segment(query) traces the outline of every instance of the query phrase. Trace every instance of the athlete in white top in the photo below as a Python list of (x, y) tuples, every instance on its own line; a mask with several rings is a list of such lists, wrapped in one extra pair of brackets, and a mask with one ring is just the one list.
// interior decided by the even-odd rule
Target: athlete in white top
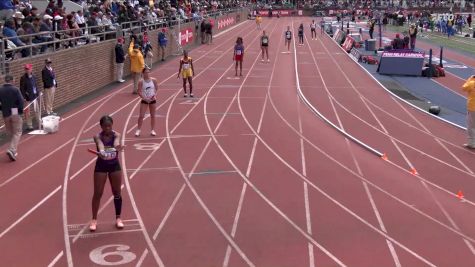
[(156, 137), (155, 126), (156, 99), (157, 88), (158, 90), (158, 84), (155, 78), (151, 78), (149, 74), (151, 70), (146, 66), (143, 71), (143, 79), (139, 81), (138, 88), (138, 93), (141, 99), (139, 115), (137, 129), (135, 135), (136, 137), (140, 136), (141, 129), (145, 113), (148, 107), (150, 113), (151, 127), (151, 135)]
[(312, 22), (310, 25), (312, 40), (315, 39), (316, 39), (316, 27), (317, 25), (313, 19)]

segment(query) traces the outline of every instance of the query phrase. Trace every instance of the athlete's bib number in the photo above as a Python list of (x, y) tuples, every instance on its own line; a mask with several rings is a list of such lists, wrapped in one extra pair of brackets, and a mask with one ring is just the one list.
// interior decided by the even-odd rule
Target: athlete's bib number
[(292, 33), (288, 32), (286, 34), (287, 39), (290, 39), (291, 38), (291, 34)]
[(190, 64), (188, 63), (184, 63), (183, 66), (184, 69), (189, 69), (190, 68)]
[(151, 87), (146, 87), (144, 91), (145, 98), (148, 99), (152, 99), (155, 95), (154, 89)]
[(268, 43), (268, 39), (267, 38), (263, 38), (262, 42), (263, 44), (267, 44)]
[(242, 51), (240, 50), (236, 50), (236, 55), (242, 55)]
[(104, 160), (112, 160), (117, 158), (117, 150), (114, 148), (106, 148), (104, 152), (102, 154)]

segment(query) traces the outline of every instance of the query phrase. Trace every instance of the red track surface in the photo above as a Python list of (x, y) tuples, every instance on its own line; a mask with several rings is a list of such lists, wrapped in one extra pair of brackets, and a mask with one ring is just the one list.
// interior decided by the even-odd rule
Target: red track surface
[[(291, 54), (284, 53), (283, 32), (287, 25), (298, 26), (291, 18), (264, 20), (263, 24), (271, 38), (271, 63), (260, 63), (259, 34), (250, 21), (216, 39), (215, 45), (201, 47), (191, 52), (198, 74), (194, 81), (197, 97), (194, 101), (183, 99), (180, 84), (175, 78), (176, 62), (169, 62), (152, 73), (159, 81), (158, 137), (133, 137), (138, 103), (130, 94), (130, 84), (68, 116), (57, 134), (24, 139), (20, 149), (20, 161), (13, 163), (1, 162), (0, 187), (0, 207), (4, 216), (0, 217), (0, 258), (2, 266), (67, 265), (85, 266), (100, 265), (100, 246), (125, 245), (122, 255), (105, 257), (101, 264), (122, 261), (129, 266), (453, 266), (474, 266), (474, 197), (475, 191), (474, 154), (460, 147), (465, 135), (462, 131), (419, 112), (393, 98), (380, 87), (327, 37), (296, 47)], [(122, 231), (114, 230), (110, 193), (104, 194), (98, 230), (94, 235), (85, 230), (90, 217), (90, 199), (92, 195), (92, 172), (94, 159), (85, 149), (93, 147), (91, 138), (98, 130), (97, 122), (101, 115), (113, 113), (115, 121), (114, 128), (123, 134), (127, 148), (122, 160), (125, 176), (123, 193), (126, 228)], [(372, 147), (387, 153), (389, 161), (382, 160), (345, 138), (309, 110), (297, 95), (296, 78), (300, 83), (302, 91), (316, 109), (333, 122)], [(243, 36), (247, 50), (243, 78), (235, 80), (231, 49), (237, 35)], [(466, 200), (462, 202), (453, 193), (464, 189)], [(115, 252), (118, 246), (104, 248), (102, 253)], [(420, 175), (412, 175), (408, 170), (415, 167)], [(295, 76), (295, 58), (300, 75)], [(146, 120), (143, 133), (149, 128)]]

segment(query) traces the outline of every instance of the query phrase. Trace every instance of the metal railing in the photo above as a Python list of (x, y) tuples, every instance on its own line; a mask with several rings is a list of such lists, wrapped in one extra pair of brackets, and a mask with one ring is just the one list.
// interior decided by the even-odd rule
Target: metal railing
[[(207, 13), (203, 16), (193, 17), (184, 19), (180, 18), (172, 19), (169, 17), (162, 17), (151, 20), (130, 21), (119, 24), (93, 26), (76, 29), (58, 30), (47, 32), (42, 32), (31, 34), (21, 35), (14, 37), (6, 37), (0, 38), (0, 44), (1, 70), (4, 75), (5, 71), (5, 63), (17, 59), (20, 53), (22, 58), (27, 58), (42, 54), (51, 53), (71, 47), (80, 46), (105, 40), (115, 39), (120, 36), (125, 36), (129, 33), (133, 33), (142, 32), (144, 29), (151, 30), (167, 27), (172, 28), (180, 24), (192, 22), (199, 23), (204, 18), (215, 18), (244, 9), (241, 7), (237, 8), (231, 8), (223, 9)], [(11, 48), (5, 46), (6, 40), (12, 40), (16, 38), (21, 41), (26, 40), (28, 44)], [(178, 13), (176, 17), (182, 17)]]

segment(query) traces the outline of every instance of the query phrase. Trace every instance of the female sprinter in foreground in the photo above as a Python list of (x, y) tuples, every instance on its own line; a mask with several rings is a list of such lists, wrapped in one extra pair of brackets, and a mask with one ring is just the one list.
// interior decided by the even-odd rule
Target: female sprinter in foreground
[(242, 37), (238, 37), (234, 48), (234, 52), (233, 59), (236, 63), (235, 68), (235, 76), (237, 76), (238, 65), (239, 63), (240, 71), (240, 76), (242, 76), (242, 64), (243, 60), (244, 52), (243, 40)]
[(121, 229), (125, 227), (120, 217), (122, 207), (121, 188), (122, 176), (121, 167), (119, 161), (118, 153), (125, 147), (120, 144), (120, 134), (112, 130), (113, 120), (110, 116), (103, 116), (100, 120), (100, 124), (102, 131), (97, 135), (93, 137), (96, 144), (98, 155), (94, 172), (94, 194), (92, 200), (92, 220), (89, 226), (90, 231), (95, 231), (97, 227), (97, 216), (101, 199), (104, 189), (105, 184), (108, 178), (110, 182), (114, 199), (114, 203), (116, 219), (116, 228)]
[(191, 57), (188, 56), (188, 52), (186, 51), (187, 50), (183, 51), (183, 57), (184, 58), (180, 59), (180, 63), (178, 73), (178, 77), (176, 78), (179, 78), (181, 73), (183, 80), (184, 97), (187, 97), (186, 83), (187, 79), (190, 87), (189, 93), (190, 91), (189, 96), (192, 97), (194, 96), (192, 92), (192, 80), (194, 72), (193, 62)]
[(155, 127), (156, 98), (157, 88), (158, 90), (158, 84), (155, 78), (151, 78), (149, 74), (150, 72), (150, 68), (146, 66), (143, 70), (143, 79), (139, 81), (138, 88), (138, 93), (141, 99), (140, 107), (140, 111), (138, 121), (137, 129), (135, 135), (136, 137), (140, 136), (143, 121), (146, 110), (149, 109), (151, 125), (151, 135), (156, 137), (156, 132), (154, 131)]

